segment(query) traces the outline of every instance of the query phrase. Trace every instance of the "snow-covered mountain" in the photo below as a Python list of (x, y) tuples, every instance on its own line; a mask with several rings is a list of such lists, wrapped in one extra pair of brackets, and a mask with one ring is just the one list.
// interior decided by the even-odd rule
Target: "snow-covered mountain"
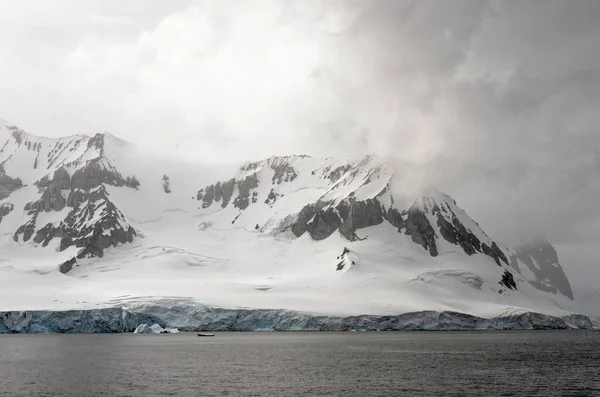
[(234, 167), (182, 164), (142, 155), (132, 145), (108, 134), (50, 139), (33, 136), (13, 126), (0, 123), (0, 253), (1, 310), (92, 307), (169, 299), (188, 300), (229, 308), (289, 309), (330, 315), (395, 314), (421, 310), (449, 310), (487, 317), (526, 311), (564, 315), (579, 309), (553, 246), (546, 242), (511, 249), (490, 238), (451, 197), (434, 189), (415, 195), (398, 179), (393, 166), (371, 155), (357, 160), (322, 159), (305, 156), (275, 157)]

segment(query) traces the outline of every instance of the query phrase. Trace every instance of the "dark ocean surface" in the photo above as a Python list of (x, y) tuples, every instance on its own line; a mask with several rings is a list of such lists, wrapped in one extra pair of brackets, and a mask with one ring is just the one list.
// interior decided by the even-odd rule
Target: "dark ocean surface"
[(150, 335), (117, 334), (75, 335), (0, 335), (0, 396), (345, 396), (600, 396), (600, 331), (521, 331), (517, 332), (455, 332), (235, 333), (219, 333), (213, 338), (202, 338), (193, 333)]

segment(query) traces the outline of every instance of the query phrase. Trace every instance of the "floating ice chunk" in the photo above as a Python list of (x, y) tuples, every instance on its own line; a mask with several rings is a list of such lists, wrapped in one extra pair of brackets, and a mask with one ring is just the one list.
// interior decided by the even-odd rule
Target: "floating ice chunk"
[(154, 324), (150, 326), (146, 324), (141, 324), (135, 329), (134, 333), (144, 334), (165, 333), (168, 332), (158, 324)]

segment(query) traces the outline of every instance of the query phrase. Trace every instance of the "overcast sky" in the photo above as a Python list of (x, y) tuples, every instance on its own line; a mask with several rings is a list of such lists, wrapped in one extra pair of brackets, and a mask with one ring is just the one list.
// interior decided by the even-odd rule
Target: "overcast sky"
[(394, 162), (416, 184), (433, 184), (446, 191), (493, 235), (507, 241), (542, 233), (555, 242), (598, 241), (600, 175), (600, 1), (481, 1), (273, 0), (199, 1), (177, 0), (0, 0), (0, 116), (35, 134), (49, 136), (107, 131), (149, 149), (210, 161), (258, 159), (275, 154), (306, 153), (311, 155), (349, 157), (373, 152)]

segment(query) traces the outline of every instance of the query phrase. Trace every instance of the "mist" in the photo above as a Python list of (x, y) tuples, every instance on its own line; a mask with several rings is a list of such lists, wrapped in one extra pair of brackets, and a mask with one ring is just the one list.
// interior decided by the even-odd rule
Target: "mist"
[(18, 2), (0, 1), (0, 116), (37, 135), (51, 136), (108, 131), (151, 152), (210, 163), (234, 162), (286, 154), (351, 157), (373, 154), (395, 164), (408, 192), (432, 185), (449, 194), (493, 236), (509, 244), (543, 236), (554, 242), (597, 241), (600, 160), (599, 103), (600, 74), (599, 3), (595, 1), (518, 2), (472, 1), (275, 1), (129, 1), (124, 5), (115, 0), (96, 2), (28, 0)]

